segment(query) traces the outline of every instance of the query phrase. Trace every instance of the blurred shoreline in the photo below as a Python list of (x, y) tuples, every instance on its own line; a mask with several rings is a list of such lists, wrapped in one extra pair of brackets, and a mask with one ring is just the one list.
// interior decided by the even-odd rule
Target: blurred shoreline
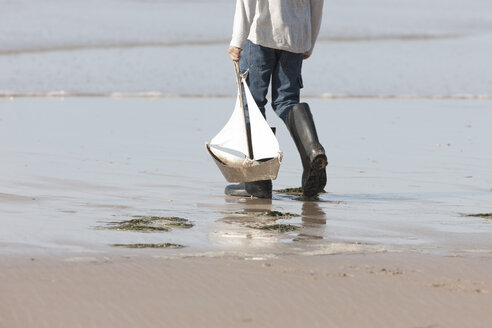
[[(54, 98), (58, 99), (73, 98), (109, 98), (120, 99), (131, 98), (154, 99), (170, 99), (181, 98), (185, 99), (206, 98), (235, 98), (235, 95), (207, 94), (166, 94), (158, 91), (150, 92), (123, 93), (117, 92), (105, 94), (106, 93), (68, 93), (64, 91), (52, 91), (44, 93), (16, 93), (8, 92), (0, 93), (0, 99), (4, 98), (10, 100), (17, 98)], [(388, 94), (372, 95), (322, 94), (320, 95), (303, 95), (303, 98), (310, 99), (336, 100), (339, 99), (397, 99), (416, 100), (420, 99), (433, 100), (472, 100), (485, 101), (492, 100), (492, 95), (457, 94), (447, 95), (416, 95), (408, 94), (394, 95)]]
[[(34, 96), (62, 92), (68, 95), (100, 96), (114, 94), (156, 93), (167, 96), (233, 96), (235, 91), (233, 70), (227, 52), (235, 4), (229, 0), (201, 1), (105, 1), (51, 0), (40, 3), (30, 0), (21, 2), (6, 2), (0, 14), (0, 38), (0, 95)], [(456, 95), (471, 95), (464, 98), (490, 98), (492, 87), (492, 65), (488, 57), (492, 50), (492, 2), (484, 0), (467, 1), (463, 0), (400, 1), (378, 0), (369, 4), (362, 0), (349, 1), (326, 1), (323, 22), (318, 42), (312, 57), (305, 62), (303, 74), (305, 88), (303, 94), (310, 97), (329, 95), (356, 97), (403, 96), (430, 98), (463, 98)]]

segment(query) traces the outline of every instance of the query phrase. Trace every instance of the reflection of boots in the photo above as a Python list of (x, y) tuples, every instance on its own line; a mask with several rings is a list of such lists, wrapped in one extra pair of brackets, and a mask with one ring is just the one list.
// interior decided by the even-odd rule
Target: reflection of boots
[(272, 198), (272, 180), (262, 180), (260, 181), (249, 182), (230, 185), (226, 186), (225, 190), (225, 194), (230, 196), (249, 197), (251, 196), (259, 198)]
[(313, 118), (310, 110), (308, 104), (304, 103), (300, 103), (293, 106), (286, 116), (284, 121), (299, 151), (303, 166), (302, 185), (303, 194), (308, 197), (313, 196), (322, 191), (326, 184), (327, 179), (326, 174), (327, 158), (324, 149), (319, 142)]

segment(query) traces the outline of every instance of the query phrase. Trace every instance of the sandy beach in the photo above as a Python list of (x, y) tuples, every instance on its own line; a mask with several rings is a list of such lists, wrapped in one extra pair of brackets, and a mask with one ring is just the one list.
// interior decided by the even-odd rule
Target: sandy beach
[(327, 187), (317, 200), (303, 200), (293, 188), (300, 187), (301, 165), (297, 150), (283, 123), (268, 109), (268, 123), (276, 127), (283, 160), (271, 200), (229, 197), (223, 195), (226, 183), (204, 146), (224, 125), (233, 109), (236, 86), (226, 50), (231, 31), (233, 4), (230, 0), (155, 1), (27, 0), (1, 3), (0, 32), (0, 327), (334, 327), (470, 328), (492, 327), (492, 138), (492, 66), (489, 59), (492, 45), (492, 8), (489, 0), (427, 0), (328, 1), (324, 8), (324, 20), (313, 56), (303, 64), (303, 100), (310, 104), (329, 163)]
[(317, 257), (291, 256), (266, 260), (248, 260), (227, 257), (213, 258), (162, 259), (157, 256), (117, 256), (86, 258), (30, 258), (25, 256), (2, 259), (0, 302), (1, 306), (0, 326), (5, 327), (240, 327), (458, 327), (490, 327), (492, 298), (491, 264), (490, 257), (444, 257), (431, 255), (399, 254), (338, 255)]

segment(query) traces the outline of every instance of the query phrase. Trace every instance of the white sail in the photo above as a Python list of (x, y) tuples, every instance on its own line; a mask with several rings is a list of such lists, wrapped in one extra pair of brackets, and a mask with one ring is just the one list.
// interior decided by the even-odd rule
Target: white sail
[(249, 154), (248, 153), (248, 146), (246, 132), (246, 128), (244, 122), (244, 115), (240, 103), (239, 95), (238, 95), (235, 107), (233, 112), (229, 120), (219, 133), (211, 140), (210, 144), (213, 146), (218, 146), (223, 148), (230, 149), (237, 151), (245, 155)]
[[(270, 127), (264, 118), (254, 100), (246, 82), (242, 79), (247, 101), (250, 122), (253, 153), (253, 160), (278, 157), (280, 152), (278, 142)], [(224, 127), (210, 142), (210, 146), (218, 146), (222, 148), (234, 150), (247, 156), (248, 152), (248, 146), (244, 121), (244, 115), (240, 103), (239, 94), (238, 96), (234, 110), (229, 120)], [(229, 157), (234, 155), (227, 154)], [(223, 156), (226, 153), (221, 152)], [(213, 151), (216, 152), (218, 148)]]
[(268, 158), (274, 158), (279, 156), (280, 149), (279, 148), (279, 144), (269, 125), (261, 113), (247, 85), (247, 83), (243, 82), (248, 106), (248, 111), (251, 124), (251, 136), (253, 149), (254, 159), (257, 160)]

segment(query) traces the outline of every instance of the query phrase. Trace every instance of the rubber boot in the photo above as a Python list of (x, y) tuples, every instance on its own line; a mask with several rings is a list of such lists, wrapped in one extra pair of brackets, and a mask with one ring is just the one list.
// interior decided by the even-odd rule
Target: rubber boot
[(308, 104), (304, 103), (300, 103), (293, 106), (284, 119), (284, 121), (298, 149), (302, 162), (303, 167), (302, 184), (303, 195), (310, 197), (314, 196), (323, 191), (327, 181), (326, 172), (326, 167), (328, 163), (324, 149), (319, 142), (313, 118)]
[(224, 193), (230, 196), (247, 197), (268, 198), (268, 199), (272, 198), (272, 180), (262, 180), (260, 181), (249, 182), (230, 185), (226, 186)]

